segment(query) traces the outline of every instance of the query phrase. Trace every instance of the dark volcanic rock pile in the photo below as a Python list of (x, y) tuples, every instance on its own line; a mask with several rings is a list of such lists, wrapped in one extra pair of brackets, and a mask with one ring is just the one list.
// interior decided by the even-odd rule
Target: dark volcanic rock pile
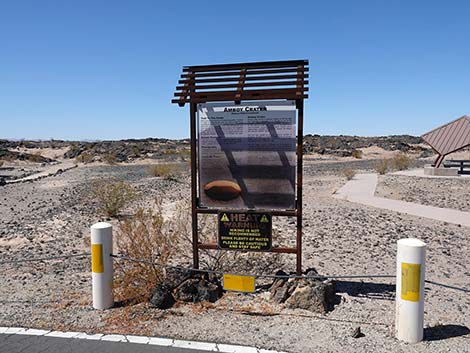
[(49, 159), (51, 158), (44, 157), (38, 154), (32, 154), (20, 152), (12, 151), (5, 149), (0, 148), (0, 160), (8, 160), (29, 161), (39, 163), (50, 163), (54, 161), (55, 160)]
[(375, 146), (391, 151), (397, 150), (405, 152), (420, 152), (426, 149), (416, 146), (422, 142), (421, 138), (408, 135), (400, 135), (373, 137), (368, 137), (348, 136), (344, 135), (334, 136), (306, 135), (304, 139), (304, 144), (303, 148), (305, 153), (313, 153), (337, 155), (342, 157), (351, 156), (355, 150), (368, 147)]
[(161, 284), (157, 285), (152, 294), (150, 301), (151, 305), (157, 308), (166, 309), (172, 306), (176, 301), (191, 302), (199, 302), (203, 301), (214, 302), (222, 296), (222, 285), (215, 275), (204, 273), (198, 273), (188, 269), (170, 268), (166, 270), (166, 276), (165, 281)]

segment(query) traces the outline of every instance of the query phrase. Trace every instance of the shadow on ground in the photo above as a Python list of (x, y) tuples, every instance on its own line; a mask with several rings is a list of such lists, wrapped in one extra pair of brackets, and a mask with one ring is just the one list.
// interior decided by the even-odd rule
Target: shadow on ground
[(465, 326), (453, 324), (447, 325), (442, 325), (431, 327), (424, 328), (424, 340), (429, 341), (434, 341), (463, 336), (470, 334), (470, 329)]
[(395, 296), (396, 286), (393, 284), (389, 284), (368, 282), (340, 281), (336, 281), (336, 293), (346, 293), (351, 296), (356, 297), (363, 297), (373, 299), (391, 300), (395, 300)]

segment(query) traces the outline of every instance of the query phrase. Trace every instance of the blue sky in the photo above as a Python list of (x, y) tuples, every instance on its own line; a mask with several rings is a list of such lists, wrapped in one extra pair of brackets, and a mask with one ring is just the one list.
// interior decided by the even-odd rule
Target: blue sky
[(305, 132), (323, 134), (385, 135), (392, 134), (421, 134), (438, 125), (470, 112), (470, 2), (466, 1), (200, 1), (118, 1), (86, 0), (74, 1), (0, 0), (0, 138), (111, 139), (153, 137), (181, 138), (189, 136), (188, 107), (180, 108), (170, 102), (183, 65), (294, 59), (310, 59), (310, 96), (305, 105)]

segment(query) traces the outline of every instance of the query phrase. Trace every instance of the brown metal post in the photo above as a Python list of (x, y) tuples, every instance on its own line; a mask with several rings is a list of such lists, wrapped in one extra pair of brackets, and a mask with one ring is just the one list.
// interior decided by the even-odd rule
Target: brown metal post
[(298, 120), (297, 143), (297, 223), (297, 233), (296, 246), (297, 250), (296, 267), (296, 273), (299, 277), (302, 273), (302, 208), (303, 204), (302, 195), (303, 171), (303, 113), (304, 108), (303, 99), (296, 100), (296, 104), (298, 111)]
[(198, 269), (199, 267), (198, 239), (198, 225), (197, 202), (197, 155), (196, 151), (197, 147), (196, 124), (196, 115), (197, 103), (190, 103), (190, 127), (191, 149), (191, 203), (192, 225), (192, 236), (193, 258), (193, 268)]

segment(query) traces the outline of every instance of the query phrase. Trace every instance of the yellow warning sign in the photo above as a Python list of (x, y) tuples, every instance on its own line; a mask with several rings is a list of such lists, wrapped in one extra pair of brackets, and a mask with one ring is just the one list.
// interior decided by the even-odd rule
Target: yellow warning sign
[(230, 274), (224, 274), (223, 279), (223, 284), (224, 290), (235, 291), (239, 292), (252, 293), (255, 291), (255, 277), (253, 276), (234, 275)]
[(263, 215), (261, 218), (260, 222), (263, 223), (269, 223), (269, 221), (266, 215)]
[(228, 222), (229, 220), (229, 219), (227, 215), (227, 214), (224, 213), (221, 218), (221, 221), (224, 222)]
[(420, 286), (421, 268), (421, 264), (417, 264), (401, 263), (401, 299), (409, 301), (418, 302), (420, 298)]
[(102, 244), (93, 244), (91, 245), (92, 255), (92, 272), (99, 273), (103, 273), (104, 271), (103, 257), (102, 248)]

